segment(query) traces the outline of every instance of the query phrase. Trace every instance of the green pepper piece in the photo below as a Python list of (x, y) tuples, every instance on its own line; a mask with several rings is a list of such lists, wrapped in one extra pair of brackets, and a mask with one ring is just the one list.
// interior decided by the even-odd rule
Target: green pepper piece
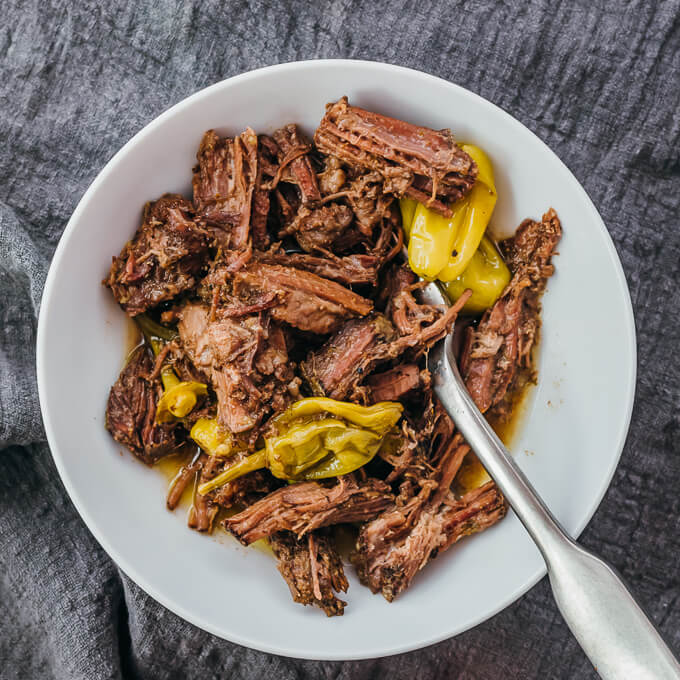
[(259, 469), (266, 467), (266, 457), (265, 450), (264, 449), (244, 458), (211, 480), (198, 487), (199, 494), (204, 495), (208, 493), (212, 490), (221, 486), (232, 480)]
[(292, 405), (275, 420), (285, 423), (300, 418), (326, 413), (332, 414), (353, 424), (383, 433), (390, 429), (397, 421), (403, 411), (403, 406), (398, 402), (380, 402), (371, 406), (363, 406), (353, 403), (340, 401), (324, 397), (312, 397), (299, 400)]
[[(384, 402), (369, 407), (323, 398), (309, 398), (298, 401), (275, 420), (280, 434), (265, 438), (265, 447), (237, 463), (213, 479), (200, 486), (199, 493), (204, 494), (242, 475), (257, 469), (267, 467), (274, 476), (291, 481), (319, 479), (346, 474), (359, 468), (371, 460), (380, 448), (386, 435), (394, 426), (401, 416), (403, 408), (398, 402)], [(342, 418), (309, 419), (324, 412)]]

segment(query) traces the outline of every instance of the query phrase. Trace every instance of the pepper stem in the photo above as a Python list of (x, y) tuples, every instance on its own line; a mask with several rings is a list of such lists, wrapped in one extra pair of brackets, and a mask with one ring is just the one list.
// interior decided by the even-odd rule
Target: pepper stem
[(248, 473), (266, 467), (266, 459), (265, 448), (261, 450), (245, 458), (229, 468), (211, 480), (198, 487), (199, 494), (204, 495), (212, 490)]

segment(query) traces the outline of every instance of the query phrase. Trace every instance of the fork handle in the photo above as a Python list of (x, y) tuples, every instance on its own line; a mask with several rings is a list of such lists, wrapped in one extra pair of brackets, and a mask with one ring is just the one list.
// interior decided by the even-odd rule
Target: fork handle
[(429, 360), (434, 380), (434, 390), (443, 406), (499, 488), (540, 550), (546, 563), (553, 593), (563, 617), (600, 676), (606, 680), (680, 680), (680, 665), (648, 617), (612, 567), (580, 546), (568, 535), (548, 509), (470, 397), (459, 373), (453, 357), (451, 335), (431, 349)]

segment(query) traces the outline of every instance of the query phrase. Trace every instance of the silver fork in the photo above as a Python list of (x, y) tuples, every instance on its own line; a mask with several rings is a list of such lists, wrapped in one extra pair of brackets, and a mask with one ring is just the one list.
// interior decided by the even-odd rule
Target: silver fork
[[(576, 543), (558, 523), (472, 400), (459, 373), (452, 349), (452, 334), (432, 347), (428, 361), (433, 377), (434, 390), (441, 403), (503, 494), (538, 547), (545, 561), (553, 594), (563, 617), (600, 676), (607, 680), (680, 680), (680, 665), (640, 605), (611, 566)], [(436, 283), (430, 283), (421, 290), (423, 302), (436, 305), (448, 305), (448, 301)]]

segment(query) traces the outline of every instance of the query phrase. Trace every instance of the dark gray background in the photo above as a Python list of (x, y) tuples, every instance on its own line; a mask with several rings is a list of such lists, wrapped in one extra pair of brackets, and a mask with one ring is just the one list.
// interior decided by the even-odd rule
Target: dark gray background
[(3, 678), (366, 678), (591, 678), (595, 674), (558, 615), (545, 580), (516, 604), (472, 631), (428, 649), (389, 659), (341, 664), (305, 662), (265, 655), (216, 639), (168, 613), (124, 577), (91, 537), (66, 496), (44, 440), (37, 401), (33, 364), (36, 317), (47, 264), (70, 214), (91, 181), (120, 146), (166, 108), (206, 85), (246, 70), (285, 61), (323, 57), (357, 57), (408, 65), (459, 83), (506, 109), (547, 142), (575, 173), (599, 209), (615, 241), (631, 289), (639, 340), (639, 379), (630, 435), (612, 486), (581, 540), (613, 562), (631, 583), (677, 651), (680, 647), (680, 396), (680, 371), (675, 354), (680, 342), (680, 239), (677, 234), (680, 187), (680, 2), (473, 2), (441, 3), (433, 0), (344, 2), (218, 1), (84, 3), (75, 1), (6, 0), (0, 6), (0, 444), (0, 672)]

